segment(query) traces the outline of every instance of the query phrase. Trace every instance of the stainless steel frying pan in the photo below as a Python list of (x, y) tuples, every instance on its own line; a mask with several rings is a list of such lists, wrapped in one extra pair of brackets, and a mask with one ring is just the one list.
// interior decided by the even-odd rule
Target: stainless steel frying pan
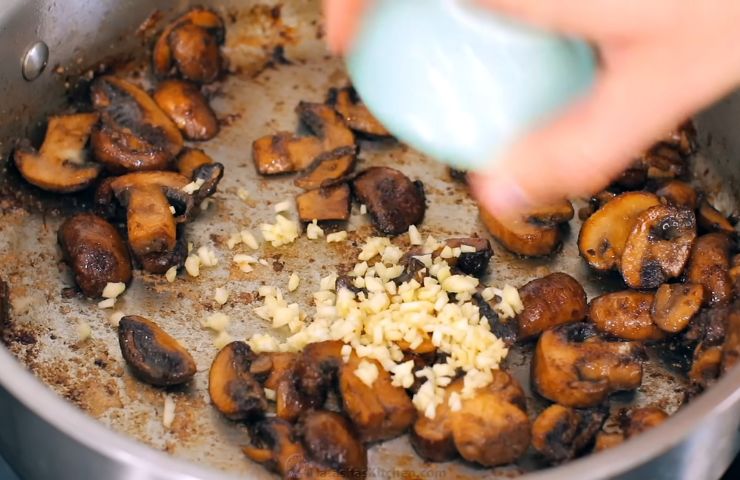
[[(224, 309), (232, 318), (231, 334), (238, 339), (268, 329), (252, 312), (256, 288), (262, 284), (284, 285), (292, 271), (300, 272), (304, 284), (295, 300), (306, 303), (319, 278), (350, 258), (351, 250), (300, 240), (291, 247), (259, 251), (270, 265), (247, 276), (231, 270), (225, 239), (234, 230), (253, 228), (273, 215), (271, 205), (296, 193), (290, 179), (264, 180), (257, 178), (249, 158), (251, 141), (264, 134), (297, 126), (293, 108), (299, 100), (322, 100), (328, 88), (347, 82), (341, 62), (328, 56), (323, 46), (318, 0), (285, 1), (278, 15), (273, 1), (228, 0), (197, 2), (219, 9), (229, 21), (226, 51), (232, 72), (212, 101), (225, 126), (220, 136), (202, 147), (228, 169), (215, 205), (188, 229), (189, 238), (196, 246), (210, 244), (219, 252), (220, 264), (197, 279), (180, 278), (172, 286), (160, 278), (139, 275), (118, 307), (127, 313), (145, 315), (159, 322), (191, 349), (200, 369), (191, 387), (168, 392), (178, 405), (172, 430), (162, 427), (163, 392), (133, 381), (121, 359), (114, 329), (94, 302), (61, 296), (71, 280), (60, 264), (55, 238), (62, 214), (85, 203), (37, 194), (14, 183), (12, 170), (0, 172), (0, 275), (11, 283), (11, 320), (2, 333), (7, 346), (0, 346), (0, 450), (23, 478), (104, 479), (269, 478), (268, 472), (244, 459), (238, 447), (247, 441), (246, 429), (221, 419), (210, 406), (205, 391), (207, 369), (216, 351), (211, 336), (199, 323), (212, 308), (213, 289), (228, 284), (234, 300)], [(144, 56), (152, 29), (139, 28), (157, 8), (164, 14), (158, 25), (189, 6), (186, 0), (1, 0), (0, 7), (0, 152), (5, 157), (15, 138), (37, 135), (46, 116), (66, 108), (66, 83), (102, 59)], [(740, 369), (734, 369), (713, 388), (677, 412), (668, 422), (614, 449), (547, 470), (531, 456), (514, 466), (485, 471), (460, 464), (427, 465), (414, 456), (404, 438), (372, 448), (370, 457), (371, 475), (376, 478), (461, 477), (493, 477), (523, 474), (532, 479), (587, 478), (717, 479), (740, 446)], [(462, 188), (450, 182), (443, 168), (414, 152), (391, 144), (365, 144), (361, 156), (363, 164), (390, 164), (425, 182), (431, 205), (422, 230), (438, 237), (483, 232), (474, 205)], [(735, 127), (740, 116), (740, 96), (732, 96), (697, 118), (702, 154), (693, 162), (701, 180), (717, 204), (727, 212), (737, 210), (740, 193), (740, 137)], [(537, 267), (567, 271), (579, 279), (592, 297), (607, 288), (580, 262), (572, 233), (561, 253), (551, 260), (520, 260), (496, 247), (490, 283), (520, 285), (536, 276)], [(685, 385), (680, 376), (651, 362), (646, 369), (645, 384), (636, 395), (617, 396), (613, 404), (654, 404), (673, 412), (680, 405)], [(528, 386), (528, 368), (518, 351), (509, 361), (511, 370)], [(353, 215), (352, 238), (360, 240), (372, 232), (360, 215)], [(270, 53), (277, 44), (285, 44), (289, 65), (271, 66)], [(92, 327), (92, 339), (79, 343), (75, 327), (83, 320)], [(240, 200), (236, 194), (239, 187), (250, 191), (250, 201)], [(48, 46), (47, 68), (39, 74), (45, 59), (40, 40)], [(542, 406), (532, 397), (530, 411)]]

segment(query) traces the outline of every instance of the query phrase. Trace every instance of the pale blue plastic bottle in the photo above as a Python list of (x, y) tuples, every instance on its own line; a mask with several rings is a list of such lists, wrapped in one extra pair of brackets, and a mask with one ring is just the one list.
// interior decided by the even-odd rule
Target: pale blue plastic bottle
[(591, 47), (581, 40), (568, 38), (520, 24), (465, 0), (376, 0), (363, 19), (347, 60), (350, 76), (360, 96), (370, 110), (398, 139), (427, 154), (456, 168), (479, 169), (488, 167), (504, 149), (526, 131), (549, 118), (589, 90), (594, 81), (596, 70), (596, 57)]

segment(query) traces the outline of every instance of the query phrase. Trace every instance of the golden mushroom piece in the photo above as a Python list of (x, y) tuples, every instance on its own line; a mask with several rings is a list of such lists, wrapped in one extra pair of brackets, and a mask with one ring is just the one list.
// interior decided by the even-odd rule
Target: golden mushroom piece
[(660, 286), (656, 292), (651, 312), (651, 316), (654, 323), (663, 330), (670, 333), (676, 333), (685, 329), (689, 323), (700, 311), (704, 297), (704, 287), (699, 284), (687, 283), (683, 284), (665, 284)]
[(390, 133), (383, 126), (369, 111), (360, 99), (356, 91), (351, 87), (337, 89), (333, 89), (329, 91), (329, 97), (327, 103), (333, 106), (342, 117), (348, 126), (355, 132), (372, 137), (389, 137)]
[(585, 317), (587, 308), (585, 292), (579, 282), (569, 275), (558, 272), (532, 281), (520, 288), (519, 292), (524, 309), (516, 318), (518, 332), (517, 339), (524, 340), (537, 337), (541, 332), (561, 324), (582, 321)]
[(642, 368), (641, 361), (644, 355), (642, 346), (635, 342), (615, 342), (607, 341), (599, 337), (593, 324), (585, 323), (573, 323), (559, 326), (544, 332), (539, 338), (532, 361), (532, 382), (535, 389), (541, 396), (565, 406), (580, 408), (594, 407), (603, 402), (611, 393), (622, 390), (634, 390), (640, 386), (642, 379)]
[(359, 173), (352, 183), (353, 191), (355, 195), (361, 203), (367, 206), (368, 213), (376, 229), (387, 235), (396, 235), (407, 232), (410, 226), (418, 224), (423, 220), (426, 210), (426, 199), (421, 183), (412, 181), (404, 173), (389, 167), (371, 167)]
[(188, 140), (199, 141), (205, 141), (214, 138), (219, 132), (220, 126), (215, 114), (198, 87), (191, 83), (180, 80), (172, 79), (161, 82), (153, 94), (153, 98), (159, 106), (177, 126)]
[(646, 341), (653, 341), (663, 339), (665, 334), (653, 321), (651, 314), (654, 301), (654, 293), (627, 290), (603, 295), (593, 299), (589, 305), (589, 318), (599, 331), (625, 340)]
[(268, 404), (263, 388), (255, 378), (250, 371), (250, 366), (256, 357), (247, 343), (239, 341), (235, 341), (225, 346), (215, 357), (210, 368), (208, 390), (212, 403), (219, 412), (231, 420), (243, 420), (263, 414), (267, 409)]
[(730, 259), (731, 241), (727, 235), (720, 233), (711, 233), (699, 237), (693, 245), (686, 271), (686, 278), (688, 282), (699, 284), (704, 287), (705, 295), (705, 304), (712, 306), (729, 304), (733, 295), (733, 286), (730, 274)]
[(112, 76), (104, 76), (95, 80), (90, 88), (93, 105), (101, 114), (101, 121), (92, 134), (91, 141), (95, 157), (114, 173), (147, 170), (165, 170), (183, 147), (183, 138), (178, 128), (147, 93), (139, 87), (125, 80)]
[(15, 164), (25, 180), (38, 187), (51, 192), (68, 193), (79, 191), (88, 187), (96, 180), (102, 169), (100, 165), (89, 161), (86, 147), (93, 129), (99, 119), (99, 113), (83, 113), (70, 115), (54, 116), (49, 119), (46, 136), (42, 145), (38, 151), (26, 144), (16, 149), (14, 153)]
[(190, 353), (172, 337), (160, 328), (156, 323), (139, 316), (126, 316), (121, 319), (118, 329), (119, 342), (124, 359), (136, 377), (149, 384), (156, 386), (170, 386), (182, 384), (192, 379), (196, 372), (196, 365)]
[(533, 422), (532, 429), (532, 446), (551, 463), (559, 463), (573, 458), (592, 442), (607, 416), (604, 408), (577, 409), (554, 404), (542, 411)]

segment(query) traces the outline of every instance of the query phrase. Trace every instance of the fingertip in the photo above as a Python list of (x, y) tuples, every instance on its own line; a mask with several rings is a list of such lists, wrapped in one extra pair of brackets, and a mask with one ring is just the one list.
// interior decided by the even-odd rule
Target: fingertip
[(323, 0), (323, 4), (325, 17), (326, 35), (327, 42), (331, 51), (338, 54), (344, 54), (349, 48), (359, 23), (361, 15), (367, 6), (369, 0)]
[(513, 176), (503, 171), (499, 172), (473, 173), (469, 175), (470, 186), (473, 194), (483, 208), (490, 213), (502, 218), (515, 218), (533, 205), (531, 197)]

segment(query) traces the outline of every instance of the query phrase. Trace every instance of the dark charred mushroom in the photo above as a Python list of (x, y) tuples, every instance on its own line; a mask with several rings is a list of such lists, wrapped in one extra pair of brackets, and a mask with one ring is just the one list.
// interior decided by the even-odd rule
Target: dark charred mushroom
[(296, 426), (296, 430), (309, 457), (320, 464), (326, 466), (350, 479), (365, 479), (367, 472), (367, 450), (358, 438), (350, 422), (339, 413), (322, 410), (307, 412), (301, 417)]
[(458, 453), (466, 460), (486, 466), (493, 466), (511, 463), (517, 459), (527, 450), (530, 440), (530, 422), (526, 412), (524, 393), (518, 383), (507, 373), (501, 370), (492, 370), (493, 380), (491, 384), (476, 391), (471, 398), (461, 398), (460, 409), (454, 410), (448, 406), (448, 399), (454, 393), (459, 395), (463, 386), (463, 379), (458, 379), (446, 388), (445, 402), (437, 407), (434, 420), (421, 415), (416, 421), (411, 432), (411, 442), (418, 454), (429, 461), (447, 461), (453, 459)]
[(717, 232), (731, 235), (735, 235), (735, 229), (726, 217), (704, 199), (699, 206), (697, 213), (697, 220), (699, 227), (708, 232)]
[(603, 295), (593, 299), (589, 305), (589, 319), (596, 327), (600, 331), (622, 339), (640, 341), (653, 341), (663, 339), (665, 334), (653, 321), (651, 314), (654, 298), (654, 293), (627, 290)]
[(317, 405), (323, 405), (327, 396), (329, 389), (334, 387), (336, 383), (338, 370), (343, 361), (341, 353), (343, 343), (339, 341), (325, 341), (310, 344), (305, 347), (296, 365), (296, 376), (298, 380), (299, 390)]
[(295, 373), (297, 363), (300, 355), (293, 353), (261, 353), (253, 360), (250, 366), (250, 371), (260, 382), (264, 387), (275, 391), (276, 417), (293, 422), (304, 412), (311, 408), (319, 407), (320, 404), (312, 402), (298, 390), (298, 380)]
[(84, 294), (89, 297), (100, 297), (107, 283), (129, 283), (132, 277), (131, 261), (127, 247), (116, 228), (101, 217), (88, 213), (79, 213), (67, 219), (61, 226), (58, 233), (58, 240), (65, 259), (73, 271), (75, 282)]
[(730, 254), (731, 242), (727, 235), (720, 233), (711, 233), (699, 237), (693, 245), (686, 271), (686, 281), (704, 286), (705, 295), (705, 303), (711, 306), (728, 304), (733, 297), (733, 287), (729, 272), (730, 266)]
[(676, 207), (694, 210), (697, 206), (698, 196), (695, 189), (687, 183), (679, 180), (670, 180), (662, 185), (656, 192), (656, 195), (665, 203)]
[(186, 178), (193, 179), (197, 170), (204, 165), (209, 165), (214, 163), (212, 158), (202, 150), (193, 148), (185, 148), (177, 158), (175, 164), (176, 167), (179, 173)]
[(313, 480), (317, 479), (338, 480), (345, 478), (329, 468), (311, 460), (299, 439), (292, 424), (284, 420), (275, 418), (269, 418), (257, 422), (250, 430), (250, 435), (253, 445), (242, 449), (245, 455), (252, 460), (262, 464), (280, 474), (284, 480)]
[(355, 136), (347, 126), (336, 111), (331, 107), (324, 104), (304, 102), (300, 102), (296, 110), (302, 122), (307, 126), (310, 131), (322, 141), (322, 152), (328, 152), (333, 151), (342, 147), (352, 147), (355, 143)]
[(609, 394), (621, 390), (633, 390), (640, 386), (642, 378), (642, 370), (641, 359), (644, 354), (641, 346), (634, 342), (608, 342), (598, 337), (594, 325), (587, 323), (574, 323), (562, 325), (546, 331), (539, 337), (532, 363), (532, 382), (537, 392), (546, 398), (565, 406), (581, 408), (594, 407), (603, 402)]
[(540, 413), (532, 424), (532, 445), (536, 450), (552, 463), (559, 463), (573, 458), (592, 442), (606, 418), (606, 412), (602, 409), (576, 409), (555, 404)]
[(663, 284), (656, 292), (651, 312), (652, 321), (662, 330), (671, 333), (676, 333), (685, 329), (701, 308), (704, 296), (704, 288), (699, 284), (686, 283), (688, 284)]
[(156, 43), (153, 50), (153, 69), (155, 74), (160, 77), (168, 76), (175, 71), (179, 72), (184, 78), (201, 83), (210, 83), (218, 77), (222, 66), (222, 61), (219, 46), (223, 44), (225, 37), (225, 29), (223, 21), (214, 11), (197, 6), (177, 19), (165, 28)]
[[(446, 260), (449, 265), (468, 275), (479, 277), (485, 274), (493, 253), (490, 243), (486, 238), (457, 238), (449, 239), (444, 242), (446, 247), (453, 249), (458, 248), (462, 250), (458, 257), (447, 258)], [(434, 252), (433, 256), (439, 255), (442, 250)]]
[(334, 89), (330, 90), (329, 95), (328, 104), (332, 105), (342, 117), (346, 123), (354, 132), (372, 137), (387, 137), (391, 135), (368, 110), (352, 87), (348, 87), (340, 89)]
[(250, 372), (250, 365), (256, 356), (245, 342), (236, 341), (227, 345), (216, 355), (210, 368), (208, 389), (211, 401), (218, 411), (231, 420), (245, 420), (262, 414), (266, 411), (268, 404), (262, 387)]
[(646, 152), (641, 159), (644, 164), (648, 167), (647, 172), (648, 179), (670, 179), (683, 176), (687, 170), (687, 163), (684, 157), (681, 153), (675, 146), (664, 143), (659, 143)]
[(277, 134), (261, 137), (254, 142), (252, 148), (253, 159), (258, 173), (265, 175), (274, 175), (291, 173), (305, 169), (313, 162), (316, 157), (322, 153), (323, 149), (321, 140), (315, 137), (300, 137), (288, 132), (281, 132)]
[(691, 120), (687, 120), (669, 133), (661, 139), (662, 143), (669, 145), (685, 156), (690, 155), (696, 151), (697, 144), (696, 135), (696, 130)]
[(352, 147), (345, 147), (319, 155), (308, 168), (305, 173), (297, 178), (293, 183), (299, 187), (308, 190), (316, 189), (326, 185), (328, 183), (334, 182), (347, 176), (354, 168), (356, 161), (356, 149), (353, 145)]
[(188, 140), (203, 141), (214, 138), (219, 132), (219, 124), (215, 114), (198, 87), (190, 83), (179, 80), (166, 80), (158, 85), (153, 95), (154, 99), (159, 106), (177, 126)]
[(519, 255), (536, 257), (552, 254), (560, 244), (561, 236), (558, 224), (566, 222), (573, 216), (573, 209), (570, 202), (564, 201), (562, 203), (534, 210), (517, 219), (504, 219), (500, 218), (480, 207), (481, 219), (488, 232), (503, 246), (508, 250)]
[(374, 226), (383, 233), (390, 235), (397, 235), (408, 231), (409, 226), (422, 222), (426, 208), (426, 200), (420, 183), (412, 181), (400, 171), (387, 167), (372, 167), (361, 172), (353, 182), (353, 191), (360, 202), (366, 205)]
[(111, 76), (104, 76), (94, 81), (91, 87), (91, 96), (94, 107), (101, 112), (101, 123), (92, 131), (91, 142), (95, 158), (115, 173), (145, 170), (162, 170), (167, 168), (172, 160), (183, 148), (183, 139), (177, 127), (144, 90), (122, 79)]
[(534, 338), (545, 330), (561, 324), (582, 321), (586, 316), (586, 295), (581, 285), (572, 277), (564, 273), (554, 273), (542, 278), (531, 281), (518, 290), (525, 309), (515, 318), (518, 325), (518, 340), (524, 340)]
[(302, 222), (312, 222), (313, 220), (324, 221), (345, 221), (349, 219), (350, 215), (350, 199), (351, 193), (348, 184), (341, 184), (339, 185), (307, 191), (297, 196), (296, 201), (299, 217)]
[(643, 289), (656, 288), (667, 280), (681, 275), (688, 260), (692, 245), (696, 236), (696, 220), (692, 211), (665, 205), (661, 205), (650, 208), (639, 215), (628, 238), (621, 258), (620, 267), (625, 283), (630, 287)]
[(612, 182), (612, 186), (619, 190), (639, 190), (645, 185), (648, 175), (648, 168), (642, 160), (638, 160), (625, 170)]
[(100, 165), (89, 162), (86, 148), (92, 131), (99, 118), (98, 113), (87, 113), (50, 117), (44, 142), (38, 151), (27, 145), (17, 148), (14, 153), (15, 163), (23, 178), (33, 185), (48, 191), (63, 193), (75, 192), (87, 188), (96, 180), (102, 169)]
[(629, 236), (640, 214), (650, 208), (660, 204), (659, 198), (651, 193), (643, 192), (628, 192), (615, 197), (604, 205), (584, 222), (580, 231), (578, 242), (580, 254), (592, 268), (601, 271), (607, 271), (619, 266)]
[(126, 316), (120, 320), (118, 331), (119, 342), (123, 357), (135, 376), (146, 383), (156, 386), (167, 386), (178, 385), (189, 381), (196, 374), (196, 365), (190, 353), (176, 340), (164, 331), (154, 322), (139, 316)]

